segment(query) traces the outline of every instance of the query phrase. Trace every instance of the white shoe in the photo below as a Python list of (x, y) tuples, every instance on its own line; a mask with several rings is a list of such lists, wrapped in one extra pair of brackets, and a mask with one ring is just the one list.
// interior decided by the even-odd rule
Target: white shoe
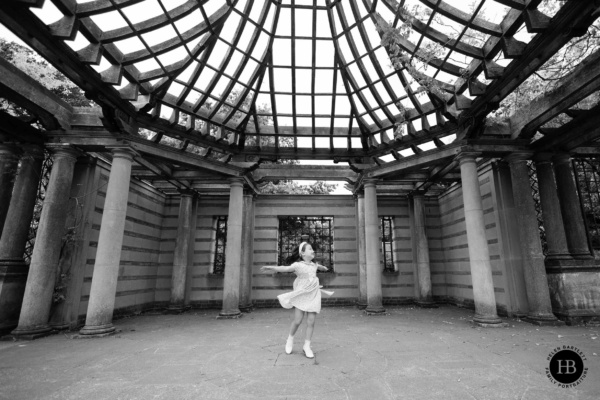
[(291, 354), (293, 350), (293, 337), (289, 338), (288, 338), (286, 343), (285, 350), (286, 354)]
[(306, 345), (306, 343), (303, 347), (303, 351), (304, 351), (306, 357), (310, 359), (314, 358), (314, 355), (310, 347), (310, 345)]

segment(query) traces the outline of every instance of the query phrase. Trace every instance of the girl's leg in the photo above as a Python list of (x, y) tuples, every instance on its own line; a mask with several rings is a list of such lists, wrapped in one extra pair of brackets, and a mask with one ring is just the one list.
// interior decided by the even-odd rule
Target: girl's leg
[(307, 358), (314, 358), (314, 355), (311, 349), (310, 344), (314, 328), (314, 325), (316, 317), (316, 312), (309, 312), (307, 318), (307, 325), (305, 339), (305, 343), (303, 347), (303, 350)]
[(290, 326), (290, 332), (288, 338), (286, 342), (285, 350), (287, 354), (291, 354), (293, 350), (293, 344), (294, 336), (297, 330), (303, 319), (304, 315), (304, 311), (295, 308), (294, 318), (293, 319)]
[(295, 309), (294, 319), (291, 321), (289, 336), (294, 336), (298, 328), (302, 322), (305, 312), (296, 308)]
[(310, 342), (312, 337), (316, 316), (316, 312), (308, 312), (307, 322), (307, 326), (305, 336), (305, 340)]

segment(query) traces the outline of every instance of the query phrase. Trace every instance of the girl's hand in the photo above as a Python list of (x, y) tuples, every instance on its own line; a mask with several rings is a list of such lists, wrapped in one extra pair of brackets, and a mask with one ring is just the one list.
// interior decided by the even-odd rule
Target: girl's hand
[(260, 268), (261, 272), (267, 272), (271, 270), (271, 267), (269, 266), (264, 266)]

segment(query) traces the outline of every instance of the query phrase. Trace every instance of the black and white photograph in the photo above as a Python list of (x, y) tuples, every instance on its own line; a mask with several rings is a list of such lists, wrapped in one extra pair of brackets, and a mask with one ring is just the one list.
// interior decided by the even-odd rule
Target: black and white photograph
[(434, 399), (600, 400), (600, 0), (0, 0), (0, 400), (365, 400)]

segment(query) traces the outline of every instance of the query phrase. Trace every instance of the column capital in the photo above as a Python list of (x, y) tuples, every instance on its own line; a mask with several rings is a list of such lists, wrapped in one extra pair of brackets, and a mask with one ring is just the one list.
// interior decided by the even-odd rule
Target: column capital
[(560, 153), (555, 153), (552, 159), (552, 160), (556, 166), (556, 164), (560, 164), (569, 163), (571, 160), (571, 156), (569, 153), (563, 152), (558, 152)]
[(22, 157), (32, 157), (35, 159), (43, 159), (44, 157), (44, 150), (41, 146), (34, 144), (25, 144), (20, 146), (23, 151)]
[(472, 162), (475, 163), (477, 157), (481, 156), (481, 152), (467, 151), (461, 151), (460, 153), (455, 156), (454, 160), (459, 162), (459, 165), (461, 165), (468, 162)]
[(239, 177), (232, 177), (227, 179), (230, 185), (230, 187), (241, 187), (243, 188), (245, 181), (243, 178)]
[(113, 146), (106, 146), (107, 149), (111, 151), (113, 158), (122, 158), (127, 160), (132, 161), (134, 156), (141, 156), (138, 152), (129, 145), (117, 145)]
[(81, 156), (83, 153), (72, 146), (68, 144), (56, 143), (48, 144), (47, 143), (46, 147), (51, 153), (54, 160), (61, 158), (71, 159), (74, 163), (80, 155)]
[(552, 158), (554, 157), (555, 153), (548, 152), (544, 152), (542, 153), (538, 153), (534, 155), (533, 160), (536, 164), (543, 164), (552, 163)]
[(12, 157), (17, 158), (20, 152), (19, 148), (16, 144), (12, 143), (0, 143), (0, 157)]
[(192, 189), (179, 189), (178, 191), (181, 197), (192, 197), (196, 196), (196, 192)]
[(379, 181), (379, 179), (371, 178), (365, 178), (367, 179), (363, 179), (363, 187), (367, 187), (367, 186), (371, 187), (375, 187), (377, 182)]
[(533, 155), (533, 152), (514, 152), (504, 157), (503, 160), (507, 161), (509, 163), (513, 163), (521, 161), (526, 161), (532, 159)]

